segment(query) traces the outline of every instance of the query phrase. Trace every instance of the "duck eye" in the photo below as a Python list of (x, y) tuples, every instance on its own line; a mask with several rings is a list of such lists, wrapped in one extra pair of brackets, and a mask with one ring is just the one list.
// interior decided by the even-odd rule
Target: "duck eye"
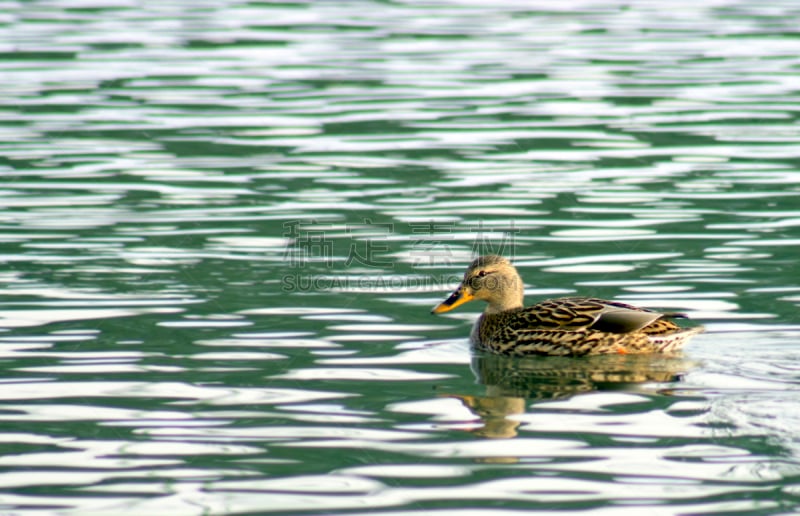
[(480, 270), (478, 274), (478, 277), (485, 277), (488, 273), (488, 272), (484, 270)]

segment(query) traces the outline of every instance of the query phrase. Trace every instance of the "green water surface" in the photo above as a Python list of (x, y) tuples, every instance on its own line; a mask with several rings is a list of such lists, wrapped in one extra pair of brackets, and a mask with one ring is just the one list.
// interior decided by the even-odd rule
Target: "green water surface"
[[(800, 241), (799, 8), (794, 2), (490, 2), (451, 1), (199, 2), (134, 3), (89, 1), (7, 3), (0, 24), (0, 261), (0, 383), (0, 514), (439, 514), (788, 514), (800, 507), (798, 263)], [(526, 301), (576, 293), (685, 313), (708, 329), (677, 356), (510, 359), (472, 355), (467, 340), (477, 303), (436, 318), (429, 310), (449, 293), (474, 255), (500, 252), (513, 260), (526, 282)]]

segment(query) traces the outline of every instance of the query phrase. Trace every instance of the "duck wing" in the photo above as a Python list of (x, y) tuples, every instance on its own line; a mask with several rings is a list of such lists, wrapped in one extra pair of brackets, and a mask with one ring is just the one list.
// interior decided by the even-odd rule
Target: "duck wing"
[[(565, 331), (592, 330), (609, 333), (628, 333), (642, 330), (668, 315), (617, 302), (593, 298), (560, 298), (543, 301), (530, 307), (524, 308), (514, 313), (507, 325), (513, 330), (551, 329)], [(681, 314), (667, 314), (673, 318)], [(669, 321), (663, 321), (669, 325), (676, 326)]]

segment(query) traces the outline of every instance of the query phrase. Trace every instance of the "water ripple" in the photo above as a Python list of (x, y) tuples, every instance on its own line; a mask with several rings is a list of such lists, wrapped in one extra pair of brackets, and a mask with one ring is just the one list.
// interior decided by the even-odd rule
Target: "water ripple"
[[(626, 3), (602, 0), (485, 3), (471, 0), (257, 3), (238, 0), (187, 3), (80, 2), (8, 3), (0, 15), (1, 120), (0, 257), (0, 352), (5, 364), (0, 395), (0, 482), (7, 511), (100, 514), (374, 513), (589, 512), (601, 514), (784, 513), (798, 507), (797, 315), (800, 172), (796, 171), (798, 84), (797, 6), (791, 1)], [(709, 329), (675, 359), (506, 360), (471, 355), (466, 337), (477, 307), (436, 319), (428, 312), (457, 282), (474, 254), (508, 254), (523, 275), (527, 300), (583, 293), (687, 313)]]

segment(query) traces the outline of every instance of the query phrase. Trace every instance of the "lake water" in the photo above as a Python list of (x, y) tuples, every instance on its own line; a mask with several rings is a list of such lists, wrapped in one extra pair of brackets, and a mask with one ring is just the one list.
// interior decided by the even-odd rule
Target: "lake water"
[[(0, 260), (0, 358), (0, 514), (92, 515), (319, 514), (593, 514), (787, 514), (800, 510), (800, 122), (800, 8), (795, 1), (617, 2), (609, 0), (478, 2), (468, 0), (311, 2), (69, 0), (3, 3), (0, 16)], [(480, 306), (470, 305), (437, 318), (428, 312), (452, 289), (472, 256), (498, 251), (513, 259), (526, 282), (526, 300), (581, 293), (686, 313), (708, 328), (680, 356), (510, 359), (471, 356), (466, 336)]]

